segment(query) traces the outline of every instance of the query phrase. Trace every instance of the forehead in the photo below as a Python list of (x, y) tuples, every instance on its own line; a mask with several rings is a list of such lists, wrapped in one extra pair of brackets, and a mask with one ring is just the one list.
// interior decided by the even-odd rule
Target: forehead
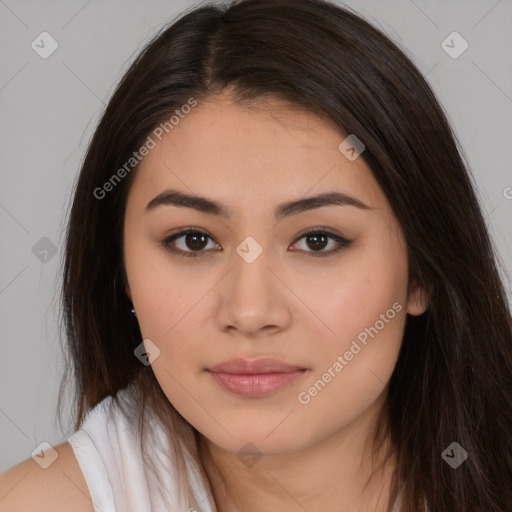
[(267, 99), (247, 105), (235, 104), (225, 93), (201, 102), (159, 139), (153, 135), (155, 146), (140, 162), (129, 194), (147, 202), (167, 188), (180, 189), (185, 192), (216, 198), (226, 204), (233, 205), (234, 210), (250, 203), (255, 208), (262, 208), (268, 202), (276, 203), (291, 199), (324, 192), (338, 191), (358, 197), (370, 207), (379, 208), (385, 199), (369, 168), (361, 157), (351, 161), (338, 149), (346, 135), (331, 122), (313, 113), (298, 109), (277, 99)]

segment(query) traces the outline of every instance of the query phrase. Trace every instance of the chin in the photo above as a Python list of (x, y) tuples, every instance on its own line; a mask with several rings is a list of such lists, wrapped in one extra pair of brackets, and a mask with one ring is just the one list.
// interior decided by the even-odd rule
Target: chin
[(270, 456), (290, 454), (301, 450), (314, 443), (313, 439), (305, 438), (306, 434), (303, 430), (300, 437), (284, 428), (279, 431), (279, 427), (275, 429), (278, 422), (271, 428), (258, 428), (253, 425), (243, 424), (224, 424), (227, 431), (232, 434), (233, 438), (223, 430), (221, 434), (217, 429), (215, 432), (198, 429), (201, 435), (220, 448), (228, 452), (239, 455)]

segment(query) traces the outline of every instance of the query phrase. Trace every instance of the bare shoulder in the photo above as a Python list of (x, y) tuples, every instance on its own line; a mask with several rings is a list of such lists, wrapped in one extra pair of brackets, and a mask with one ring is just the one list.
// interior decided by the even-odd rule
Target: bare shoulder
[(43, 468), (31, 458), (23, 461), (0, 475), (0, 512), (27, 512), (37, 510), (41, 512), (68, 512), (72, 510), (76, 512), (95, 512), (86, 483), (72, 447), (67, 441), (52, 448), (58, 453), (57, 459), (45, 469)]

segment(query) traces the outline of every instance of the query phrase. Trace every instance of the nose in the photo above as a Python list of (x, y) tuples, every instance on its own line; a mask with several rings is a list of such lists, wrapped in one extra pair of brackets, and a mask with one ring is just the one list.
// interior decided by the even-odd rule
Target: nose
[(235, 253), (231, 269), (215, 289), (217, 303), (216, 314), (216, 320), (219, 330), (236, 332), (245, 337), (254, 337), (264, 333), (268, 335), (288, 328), (292, 319), (293, 293), (286, 285), (286, 276), (281, 266), (274, 261), (263, 251), (254, 261), (246, 260)]

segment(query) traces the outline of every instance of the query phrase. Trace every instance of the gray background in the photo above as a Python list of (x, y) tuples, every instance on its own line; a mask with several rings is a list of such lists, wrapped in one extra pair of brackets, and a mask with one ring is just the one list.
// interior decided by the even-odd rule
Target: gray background
[[(56, 421), (58, 387), (63, 371), (63, 366), (57, 322), (62, 246), (68, 200), (87, 144), (103, 108), (118, 81), (139, 49), (165, 23), (183, 10), (198, 3), (189, 0), (115, 1), (30, 1), (0, 0), (0, 110), (1, 177), (0, 196), (1, 255), (0, 276), (0, 309), (2, 328), (0, 371), (0, 472), (27, 458), (40, 443), (59, 444), (73, 431), (70, 421), (63, 432)], [(439, 98), (468, 157), (486, 219), (500, 257), (510, 275), (512, 268), (512, 174), (511, 170), (512, 112), (512, 0), (433, 1), (409, 0), (352, 0), (345, 2), (397, 42), (424, 74)], [(49, 58), (43, 60), (30, 45), (44, 31), (49, 32), (60, 46)], [(459, 32), (470, 46), (455, 60), (440, 45), (453, 30)], [(40, 251), (55, 245), (56, 255), (49, 251), (44, 262)], [(503, 276), (510, 297), (510, 279)]]

